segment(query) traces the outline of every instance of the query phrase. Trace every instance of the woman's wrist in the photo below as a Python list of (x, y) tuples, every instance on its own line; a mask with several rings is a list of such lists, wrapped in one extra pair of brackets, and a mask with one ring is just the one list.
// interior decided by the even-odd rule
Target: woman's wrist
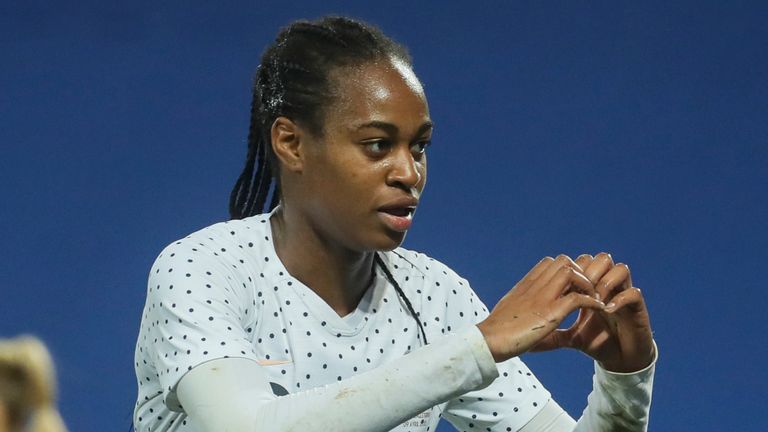
[(644, 372), (654, 366), (658, 358), (658, 349), (655, 341), (652, 341), (652, 346), (647, 356), (641, 360), (629, 363), (625, 362), (621, 364), (612, 364), (605, 362), (596, 361), (595, 363), (605, 372), (616, 375), (631, 375)]

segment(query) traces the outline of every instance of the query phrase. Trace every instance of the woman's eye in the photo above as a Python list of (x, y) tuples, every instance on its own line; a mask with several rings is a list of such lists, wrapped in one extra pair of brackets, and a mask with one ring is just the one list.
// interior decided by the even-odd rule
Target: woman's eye
[(431, 142), (430, 140), (426, 140), (424, 141), (420, 141), (413, 144), (412, 147), (413, 151), (418, 154), (423, 154), (426, 150), (426, 148), (430, 146)]
[(384, 140), (378, 140), (376, 141), (370, 141), (365, 143), (366, 149), (370, 152), (376, 154), (386, 153), (389, 149), (391, 145), (388, 141)]

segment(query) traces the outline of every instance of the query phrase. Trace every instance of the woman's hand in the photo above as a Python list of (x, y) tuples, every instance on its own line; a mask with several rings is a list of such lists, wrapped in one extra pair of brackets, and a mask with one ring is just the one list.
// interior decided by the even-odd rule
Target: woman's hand
[(655, 354), (648, 312), (640, 290), (633, 286), (629, 269), (625, 264), (615, 264), (609, 254), (601, 253), (596, 256), (582, 255), (575, 262), (583, 271), (584, 276), (593, 284), (598, 295), (608, 305), (603, 309), (581, 309), (575, 323), (568, 329), (552, 331), (532, 350), (539, 351), (550, 350), (564, 347), (578, 349), (601, 363), (602, 367), (610, 371), (619, 372), (631, 372), (643, 369), (652, 362)]
[(544, 339), (557, 332), (557, 328), (564, 318), (577, 309), (588, 310), (596, 313), (605, 309), (605, 304), (598, 299), (593, 283), (582, 273), (582, 268), (565, 255), (560, 255), (556, 259), (544, 258), (497, 303), (488, 317), (477, 326), (483, 334), (496, 362), (501, 362), (530, 350)]

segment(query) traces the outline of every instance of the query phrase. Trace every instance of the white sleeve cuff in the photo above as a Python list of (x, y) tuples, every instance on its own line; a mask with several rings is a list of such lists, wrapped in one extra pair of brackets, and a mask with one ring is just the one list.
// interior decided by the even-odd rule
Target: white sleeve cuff
[(628, 373), (620, 373), (607, 371), (595, 361), (595, 374), (593, 378), (593, 391), (588, 398), (588, 405), (577, 425), (575, 431), (603, 431), (620, 430), (630, 432), (641, 432), (647, 430), (651, 403), (653, 382), (656, 362), (658, 358), (658, 349), (654, 340), (655, 357), (650, 365), (639, 371)]
[(655, 341), (653, 341), (654, 347), (654, 357), (651, 363), (646, 367), (638, 371), (625, 373), (609, 371), (601, 366), (599, 362), (595, 361), (595, 373), (597, 380), (608, 388), (628, 388), (647, 383), (648, 381), (653, 379), (656, 363), (658, 359), (658, 348)]
[(499, 373), (495, 361), (486, 341), (484, 336), (477, 326), (472, 326), (458, 335), (468, 344), (482, 378), (483, 386), (488, 385), (499, 376)]

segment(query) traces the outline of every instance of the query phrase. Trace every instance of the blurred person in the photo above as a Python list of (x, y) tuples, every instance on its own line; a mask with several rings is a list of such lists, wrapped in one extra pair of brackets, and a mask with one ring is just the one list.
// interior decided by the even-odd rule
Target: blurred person
[(56, 382), (52, 359), (45, 345), (38, 339), (32, 336), (21, 336), (10, 339), (0, 339), (0, 432), (66, 432), (66, 428), (56, 407)]

